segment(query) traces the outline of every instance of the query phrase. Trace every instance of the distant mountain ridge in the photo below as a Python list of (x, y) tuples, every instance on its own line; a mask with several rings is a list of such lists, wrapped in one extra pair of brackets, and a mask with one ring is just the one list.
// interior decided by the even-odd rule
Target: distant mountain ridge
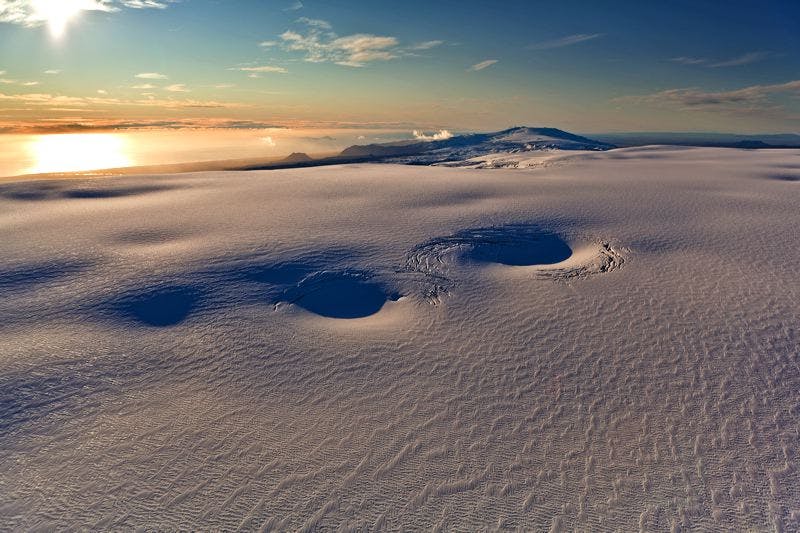
[(286, 164), (300, 164), (309, 163), (315, 160), (305, 153), (299, 152), (295, 152), (284, 158), (277, 163)]
[(379, 144), (359, 145), (351, 146), (340, 153), (339, 158), (367, 158), (406, 164), (428, 164), (467, 159), (498, 152), (515, 152), (552, 149), (569, 150), (606, 150), (614, 148), (613, 144), (601, 142), (554, 128), (516, 127), (492, 133), (478, 133), (455, 136), (447, 139), (424, 141), (418, 139)]
[(602, 141), (615, 144), (621, 147), (651, 145), (672, 145), (706, 147), (752, 148), (800, 148), (800, 135), (793, 133), (771, 134), (740, 134), (705, 132), (625, 132), (623, 133), (597, 133), (592, 136)]

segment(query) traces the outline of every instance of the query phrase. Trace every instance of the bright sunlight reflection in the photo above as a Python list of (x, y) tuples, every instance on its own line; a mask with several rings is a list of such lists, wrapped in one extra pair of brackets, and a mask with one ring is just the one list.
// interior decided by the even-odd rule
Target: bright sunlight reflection
[(31, 144), (30, 148), (36, 165), (28, 171), (31, 173), (53, 173), (82, 171), (130, 166), (131, 162), (126, 153), (125, 141), (119, 136), (111, 134), (65, 134), (61, 135), (45, 135), (37, 137)]
[(52, 36), (57, 39), (63, 36), (68, 23), (83, 10), (94, 9), (94, 3), (90, 0), (33, 0), (32, 5), (36, 17), (46, 22)]

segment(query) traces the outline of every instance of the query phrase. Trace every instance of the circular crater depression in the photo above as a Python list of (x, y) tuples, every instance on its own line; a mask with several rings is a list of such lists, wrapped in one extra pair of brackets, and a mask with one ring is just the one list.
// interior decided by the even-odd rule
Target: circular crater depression
[(310, 312), (327, 318), (344, 319), (354, 319), (367, 317), (378, 313), (388, 301), (395, 301), (399, 299), (399, 295), (389, 291), (381, 284), (371, 280), (368, 276), (343, 273), (334, 273), (326, 272), (306, 279), (293, 290), (293, 297), (290, 302)]
[(486, 236), (482, 239), (477, 240), (464, 255), (468, 259), (478, 262), (494, 263), (511, 266), (527, 266), (556, 264), (566, 260), (572, 256), (573, 252), (567, 243), (556, 235), (550, 234), (518, 235), (512, 234), (508, 235)]
[(473, 263), (496, 264), (515, 267), (534, 267), (534, 277), (544, 279), (566, 279), (589, 276), (614, 270), (622, 265), (624, 258), (607, 242), (595, 242), (579, 239), (579, 246), (575, 247), (559, 235), (532, 224), (519, 224), (463, 230), (449, 236), (434, 238), (413, 248), (407, 255), (406, 271), (424, 275), (431, 287), (422, 292), (436, 295), (448, 291), (454, 285), (453, 270), (458, 268), (459, 263)]
[(116, 305), (118, 313), (127, 319), (153, 327), (167, 327), (179, 324), (188, 318), (190, 314), (198, 308), (202, 299), (202, 293), (198, 288), (191, 286), (167, 286), (128, 295), (119, 300)]
[(410, 251), (407, 257), (406, 269), (419, 272), (438, 273), (454, 258), (481, 263), (493, 263), (511, 266), (525, 266), (548, 265), (560, 263), (568, 259), (574, 254), (567, 242), (557, 235), (533, 225), (507, 225), (503, 226), (472, 229), (466, 229), (449, 236), (435, 238), (419, 245)]

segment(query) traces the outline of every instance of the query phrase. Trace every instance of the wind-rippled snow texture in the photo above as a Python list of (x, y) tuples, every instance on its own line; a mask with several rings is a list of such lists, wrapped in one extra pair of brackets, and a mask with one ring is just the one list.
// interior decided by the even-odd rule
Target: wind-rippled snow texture
[(800, 429), (800, 249), (797, 245), (799, 192), (799, 151), (646, 148), (618, 150), (570, 158), (568, 164), (529, 170), (484, 170), (368, 165), (274, 171), (11, 183), (0, 190), (0, 530), (189, 530), (437, 529), (442, 530), (793, 530), (800, 527), (798, 436)]

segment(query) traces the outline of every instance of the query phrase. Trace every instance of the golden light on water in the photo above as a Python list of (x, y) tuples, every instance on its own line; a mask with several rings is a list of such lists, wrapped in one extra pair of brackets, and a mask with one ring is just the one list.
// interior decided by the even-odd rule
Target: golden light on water
[(73, 172), (131, 166), (132, 162), (126, 152), (126, 143), (123, 137), (111, 134), (64, 134), (62, 135), (45, 135), (35, 138), (29, 147), (32, 156), (35, 162), (29, 173), (50, 173)]

